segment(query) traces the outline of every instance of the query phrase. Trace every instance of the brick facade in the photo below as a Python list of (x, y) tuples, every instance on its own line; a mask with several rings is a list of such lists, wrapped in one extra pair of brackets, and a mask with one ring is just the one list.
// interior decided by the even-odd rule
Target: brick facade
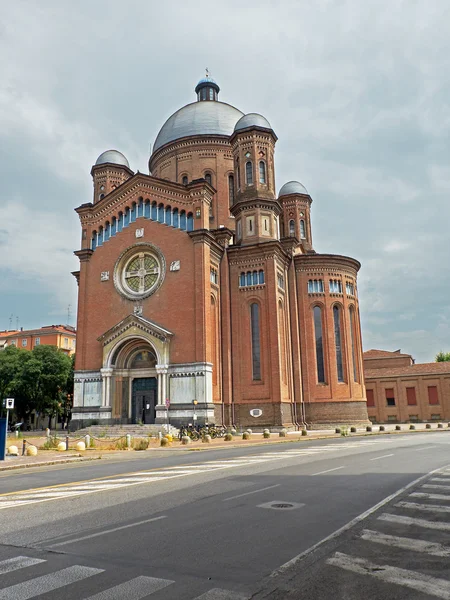
[[(348, 257), (317, 254), (312, 247), (311, 197), (299, 183), (276, 196), (274, 154), (277, 137), (264, 117), (248, 115), (239, 120), (240, 112), (224, 104), (224, 117), (215, 124), (206, 118), (202, 132), (202, 108), (222, 109), (216, 98), (178, 110), (175, 135), (170, 118), (157, 137), (166, 141), (156, 146), (149, 160), (150, 175), (132, 172), (124, 156), (108, 150), (108, 162), (97, 161), (92, 170), (95, 200), (77, 208), (81, 223), (80, 270), (75, 273), (79, 286), (75, 403), (72, 424), (76, 427), (96, 420), (111, 424), (132, 421), (186, 423), (194, 419), (245, 427), (330, 427), (338, 423), (367, 423), (357, 288), (358, 261)], [(313, 317), (315, 306), (322, 310), (322, 340), (318, 339)], [(322, 345), (324, 376), (319, 382), (317, 344)], [(195, 123), (183, 119), (183, 110), (197, 110)], [(231, 109), (237, 113), (230, 129), (226, 129)], [(320, 292), (311, 287), (312, 280), (321, 281)], [(184, 136), (182, 126), (191, 133)]]

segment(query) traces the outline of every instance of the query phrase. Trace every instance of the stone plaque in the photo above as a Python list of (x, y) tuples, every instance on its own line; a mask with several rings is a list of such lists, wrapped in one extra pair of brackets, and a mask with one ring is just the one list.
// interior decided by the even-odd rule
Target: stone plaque
[(253, 417), (260, 417), (262, 414), (262, 410), (260, 409), (254, 409), (250, 410), (250, 415)]
[(109, 271), (104, 271), (106, 272), (101, 272), (101, 281), (108, 281), (109, 279)]
[(176, 261), (172, 261), (170, 265), (170, 271), (179, 271), (180, 269), (180, 260), (174, 260)]
[(137, 228), (135, 234), (136, 238), (142, 238), (144, 235), (144, 228)]

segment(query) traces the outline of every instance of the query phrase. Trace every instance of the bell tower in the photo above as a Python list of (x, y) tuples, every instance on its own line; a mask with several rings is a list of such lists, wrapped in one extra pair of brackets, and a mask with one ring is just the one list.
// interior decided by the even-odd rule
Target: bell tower
[(304, 253), (313, 252), (312, 239), (311, 216), (311, 209), (312, 199), (305, 187), (299, 181), (290, 181), (283, 185), (279, 192), (279, 202), (282, 207), (281, 227), (281, 238), (296, 238), (299, 243), (296, 253)]
[(134, 175), (125, 156), (120, 152), (116, 150), (109, 150), (102, 153), (98, 158), (91, 170), (91, 174), (93, 178), (94, 190), (94, 196), (93, 200), (94, 204), (101, 200), (107, 195), (127, 180)]
[(236, 220), (236, 244), (241, 245), (258, 243), (263, 241), (279, 239), (279, 228), (278, 219), (281, 209), (275, 195), (274, 152), (277, 138), (266, 118), (256, 113), (249, 113), (241, 118), (237, 123), (230, 139), (232, 147), (234, 167), (234, 192), (233, 203), (230, 209)]

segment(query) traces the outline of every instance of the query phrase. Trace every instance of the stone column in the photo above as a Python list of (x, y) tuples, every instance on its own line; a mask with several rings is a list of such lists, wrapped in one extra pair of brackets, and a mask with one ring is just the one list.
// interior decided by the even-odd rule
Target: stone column
[(156, 369), (158, 376), (158, 402), (156, 406), (156, 416), (155, 423), (167, 423), (166, 409), (166, 405), (165, 403), (167, 395), (167, 391), (168, 387), (167, 385), (168, 369), (168, 365), (156, 365)]
[(102, 406), (106, 407), (107, 406), (112, 406), (111, 399), (111, 377), (113, 372), (113, 368), (104, 368), (100, 370), (103, 382), (102, 383)]

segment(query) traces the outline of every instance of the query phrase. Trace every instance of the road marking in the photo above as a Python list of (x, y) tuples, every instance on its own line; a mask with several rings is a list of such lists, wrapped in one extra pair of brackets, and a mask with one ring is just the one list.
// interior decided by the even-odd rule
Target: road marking
[(424, 519), (410, 517), (386, 513), (384, 513), (377, 518), (380, 520), (399, 524), (410, 525), (414, 525), (430, 529), (445, 530), (450, 531), (450, 522), (435, 521), (431, 521)]
[(438, 468), (418, 478), (382, 500), (350, 521), (346, 524), (307, 549), (282, 565), (271, 573), (270, 577), (276, 577), (297, 564), (308, 555), (313, 552), (326, 543), (336, 538), (370, 516), (378, 510), (410, 489), (416, 486), (420, 483), (436, 473), (441, 472), (441, 468)]
[(195, 599), (193, 600), (248, 600), (248, 597), (233, 591), (216, 588), (214, 588), (203, 594)]
[(435, 494), (420, 492), (415, 492), (408, 495), (417, 498), (421, 498), (435, 500), (443, 500), (450, 501), (450, 494)]
[(239, 498), (245, 496), (253, 494), (270, 489), (280, 486), (280, 484), (277, 484), (270, 486), (256, 490), (249, 491), (249, 492), (233, 496), (233, 497), (226, 498), (222, 500), (223, 502)]
[(424, 484), (424, 485), (420, 487), (430, 489), (435, 489), (450, 490), (450, 486), (449, 485), (431, 484)]
[(392, 546), (403, 549), (430, 554), (434, 556), (445, 557), (450, 557), (450, 547), (437, 543), (428, 542), (411, 538), (393, 536), (370, 530), (363, 530), (361, 538), (367, 541), (373, 542), (389, 546)]
[(0, 590), (0, 600), (28, 600), (60, 588), (85, 579), (94, 575), (105, 572), (101, 569), (90, 568), (76, 565), (50, 574), (41, 576)]
[(375, 457), (369, 460), (373, 461), (389, 457), (394, 456), (394, 454), (388, 454), (386, 455)]
[(430, 481), (446, 483), (450, 483), (450, 475), (448, 476), (444, 476), (444, 474), (439, 474), (442, 476), (438, 477), (435, 477), (430, 479)]
[(0, 575), (2, 575), (19, 569), (24, 568), (35, 565), (41, 563), (46, 562), (45, 560), (26, 557), (24, 556), (18, 556), (13, 558), (7, 559), (0, 562)]
[(123, 600), (127, 598), (135, 600), (139, 600), (172, 584), (175, 581), (144, 576), (140, 576), (133, 579), (94, 595), (85, 600)]
[(436, 578), (409, 570), (399, 568), (388, 565), (381, 565), (373, 563), (368, 560), (354, 557), (338, 552), (333, 557), (327, 560), (327, 564), (335, 566), (356, 573), (373, 577), (387, 583), (391, 583), (399, 585), (445, 600), (450, 600), (450, 581), (442, 579)]
[(100, 532), (61, 542), (53, 544), (47, 540), (44, 544), (54, 547), (74, 543), (88, 539), (94, 538), (121, 530), (133, 527), (152, 522), (167, 518), (166, 516), (160, 516), (130, 524), (113, 528)]
[(323, 474), (339, 470), (345, 468), (345, 466), (341, 466), (339, 467), (338, 467), (330, 469), (315, 473), (314, 473), (310, 476), (314, 476)]
[(432, 446), (427, 446), (414, 449), (410, 450), (413, 451), (421, 451), (428, 450), (433, 448), (437, 448), (437, 446), (431, 445)]
[(450, 507), (432, 504), (433, 505), (427, 504), (422, 504), (418, 503), (402, 501), (394, 505), (397, 507), (410, 509), (426, 511), (431, 512), (450, 512)]

